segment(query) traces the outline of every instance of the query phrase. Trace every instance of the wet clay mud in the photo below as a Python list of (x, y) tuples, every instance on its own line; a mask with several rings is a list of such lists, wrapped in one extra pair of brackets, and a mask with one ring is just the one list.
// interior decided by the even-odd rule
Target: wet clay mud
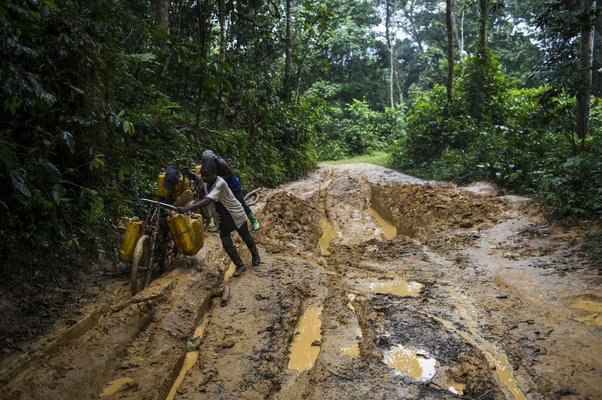
[[(203, 250), (195, 257), (185, 258), (136, 296), (127, 296), (127, 276), (115, 278), (114, 287), (68, 326), (42, 335), (16, 355), (0, 362), (0, 399), (98, 398), (109, 399), (457, 399), (602, 399), (602, 327), (599, 271), (583, 258), (579, 233), (545, 222), (530, 199), (503, 195), (483, 182), (464, 188), (447, 183), (427, 182), (370, 164), (322, 166), (306, 178), (274, 189), (262, 189), (254, 210), (261, 222), (261, 230), (252, 233), (261, 251), (262, 263), (254, 268), (244, 243), (234, 239), (248, 268), (239, 276), (234, 278), (232, 264), (221, 248), (219, 236), (208, 232)], [(219, 301), (226, 292), (229, 300)]]

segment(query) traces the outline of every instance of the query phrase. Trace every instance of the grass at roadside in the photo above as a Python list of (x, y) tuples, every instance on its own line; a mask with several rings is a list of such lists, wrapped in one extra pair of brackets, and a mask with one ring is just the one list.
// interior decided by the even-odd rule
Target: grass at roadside
[(324, 161), (323, 164), (337, 164), (360, 163), (370, 163), (387, 167), (389, 166), (389, 162), (390, 156), (388, 153), (381, 151), (376, 151), (371, 153), (345, 158), (337, 160), (329, 161)]

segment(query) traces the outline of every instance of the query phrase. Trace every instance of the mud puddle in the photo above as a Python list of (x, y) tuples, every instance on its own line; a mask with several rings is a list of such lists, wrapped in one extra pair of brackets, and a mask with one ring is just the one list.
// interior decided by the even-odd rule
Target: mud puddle
[(333, 239), (336, 238), (337, 234), (332, 225), (325, 217), (320, 220), (320, 225), (323, 232), (318, 243), (321, 253), (321, 254), (325, 256), (330, 255), (328, 249)]
[(380, 294), (389, 294), (401, 297), (415, 297), (419, 296), (424, 285), (420, 283), (401, 279), (390, 281), (385, 281), (371, 282), (362, 288), (368, 292)]
[(389, 240), (397, 236), (397, 228), (384, 219), (376, 210), (372, 208), (368, 208), (367, 213), (375, 219), (382, 229), (383, 235), (386, 240)]
[(321, 338), (321, 319), (322, 307), (311, 307), (304, 312), (295, 329), (295, 336), (292, 342), (290, 352), (290, 356), (288, 368), (301, 372), (312, 368), (320, 352)]
[(572, 317), (573, 320), (583, 323), (588, 326), (602, 326), (602, 302), (592, 300), (580, 299), (571, 303), (570, 306), (571, 309), (579, 310), (584, 312), (586, 314)]
[(124, 387), (124, 386), (133, 382), (133, 379), (129, 377), (123, 377), (110, 382), (100, 395), (100, 397), (111, 397)]
[(175, 397), (178, 389), (184, 380), (187, 373), (196, 363), (199, 355), (198, 351), (193, 351), (191, 352), (187, 352), (184, 361), (183, 365), (175, 381), (166, 398), (166, 400), (173, 400)]
[(397, 345), (384, 353), (384, 362), (398, 373), (423, 382), (430, 380), (435, 376), (436, 370), (436, 360), (428, 356), (428, 353), (423, 350), (415, 350), (409, 349), (401, 345)]

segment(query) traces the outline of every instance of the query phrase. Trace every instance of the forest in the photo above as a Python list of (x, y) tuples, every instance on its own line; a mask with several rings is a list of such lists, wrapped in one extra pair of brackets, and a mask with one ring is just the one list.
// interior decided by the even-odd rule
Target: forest
[(595, 0), (156, 0), (64, 0), (9, 0), (0, 4), (0, 210), (0, 251), (5, 276), (75, 264), (80, 255), (114, 251), (117, 239), (116, 220), (137, 210), (135, 198), (153, 195), (159, 169), (171, 164), (195, 165), (204, 149), (212, 149), (234, 166), (247, 190), (260, 186), (271, 187), (303, 177), (320, 162), (379, 152), (386, 153), (388, 166), (422, 178), (462, 182), (491, 181), (504, 192), (529, 195), (539, 200), (552, 218), (570, 221), (600, 218), (602, 211), (602, 20)]

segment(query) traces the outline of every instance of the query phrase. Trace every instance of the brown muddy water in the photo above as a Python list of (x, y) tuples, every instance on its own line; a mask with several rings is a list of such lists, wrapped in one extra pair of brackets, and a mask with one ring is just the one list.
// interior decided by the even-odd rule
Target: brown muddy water
[(311, 307), (304, 312), (299, 321), (295, 330), (295, 335), (291, 345), (288, 368), (299, 371), (305, 371), (312, 368), (320, 352), (321, 326), (321, 321), (320, 317), (322, 312), (322, 307)]
[[(189, 261), (178, 264), (133, 298), (123, 294), (128, 290), (106, 293), (82, 311), (83, 317), (65, 328), (49, 332), (0, 363), (0, 399), (96, 398), (123, 399), (385, 399), (602, 399), (602, 342), (600, 282), (598, 271), (583, 258), (578, 234), (546, 223), (528, 198), (498, 196), (494, 188), (481, 183), (465, 189), (449, 184), (422, 181), (384, 168), (365, 164), (321, 167), (305, 179), (271, 190), (263, 189), (254, 210), (263, 225), (254, 235), (262, 254), (262, 263), (233, 278), (234, 267), (222, 250), (218, 235), (207, 234), (205, 248)], [(239, 250), (248, 266), (251, 260), (245, 245), (238, 241)], [(127, 290), (127, 274), (123, 275), (121, 284)]]

